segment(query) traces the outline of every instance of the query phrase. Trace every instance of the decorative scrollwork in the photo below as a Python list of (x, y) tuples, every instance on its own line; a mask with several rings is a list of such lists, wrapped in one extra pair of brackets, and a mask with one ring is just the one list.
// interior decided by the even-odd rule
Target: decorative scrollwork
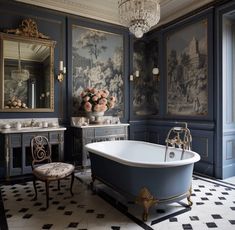
[(41, 143), (35, 143), (35, 149), (34, 153), (36, 158), (39, 159), (39, 160), (44, 158), (47, 154), (47, 152), (43, 144)]
[(40, 162), (46, 160), (52, 161), (50, 159), (50, 157), (51, 153), (49, 145), (49, 143), (46, 137), (41, 136), (37, 136), (32, 139), (32, 150), (33, 158), (34, 162)]
[(49, 36), (47, 36), (39, 32), (37, 26), (36, 22), (32, 19), (24, 19), (21, 24), (19, 28), (15, 29), (10, 29), (6, 30), (6, 33), (11, 33), (17, 35), (22, 35), (24, 36), (38, 38), (49, 39)]

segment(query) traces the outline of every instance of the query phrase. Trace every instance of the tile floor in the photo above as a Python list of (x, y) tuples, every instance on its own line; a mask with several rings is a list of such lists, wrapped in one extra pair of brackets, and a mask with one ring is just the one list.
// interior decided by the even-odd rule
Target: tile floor
[[(39, 192), (37, 201), (31, 201), (34, 194), (32, 182), (10, 185), (1, 186), (2, 201), (3, 201), (7, 223), (10, 230), (55, 229), (102, 230), (123, 230), (154, 229), (185, 230), (192, 229), (197, 230), (212, 229), (229, 230), (235, 229), (235, 178), (230, 178), (224, 181), (210, 179), (195, 175), (193, 178), (193, 192), (192, 196), (193, 204), (192, 208), (184, 207), (185, 199), (181, 202), (168, 205), (157, 206), (152, 208), (147, 223), (141, 220), (142, 209), (132, 202), (127, 201), (119, 195), (100, 183), (95, 184), (97, 192), (92, 192), (87, 184), (91, 178), (89, 173), (85, 174), (78, 173), (74, 186), (74, 196), (71, 198), (68, 188), (69, 181), (65, 180), (60, 191), (56, 191), (56, 183), (51, 185), (50, 192), (50, 206), (48, 210), (45, 209), (45, 203), (44, 184), (38, 183)], [(6, 225), (0, 225), (0, 229), (7, 229)], [(4, 221), (1, 214), (0, 223)], [(0, 208), (1, 210), (1, 199), (0, 201)], [(4, 213), (0, 210), (0, 214)]]

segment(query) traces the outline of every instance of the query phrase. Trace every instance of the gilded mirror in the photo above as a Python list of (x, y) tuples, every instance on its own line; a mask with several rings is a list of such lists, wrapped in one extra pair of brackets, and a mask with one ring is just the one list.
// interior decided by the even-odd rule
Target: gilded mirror
[[(54, 111), (54, 50), (55, 42), (49, 39), (44, 35), (38, 32), (37, 30), (30, 28), (25, 29), (25, 23), (23, 20), (21, 27), (18, 29), (12, 30), (8, 30), (7, 33), (0, 33), (1, 68), (0, 83), (1, 90), (0, 95), (0, 112), (50, 112)], [(27, 26), (36, 26), (35, 22), (31, 20), (31, 24), (27, 24)], [(26, 35), (24, 31), (28, 32)], [(15, 34), (11, 34), (12, 31)]]

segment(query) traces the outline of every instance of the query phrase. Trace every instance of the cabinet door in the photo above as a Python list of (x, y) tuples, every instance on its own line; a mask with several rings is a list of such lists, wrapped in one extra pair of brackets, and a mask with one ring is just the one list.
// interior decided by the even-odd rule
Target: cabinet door
[(103, 127), (105, 128), (101, 127), (103, 128), (96, 128), (95, 131), (95, 138), (102, 139), (103, 137), (105, 141), (108, 138), (112, 139), (113, 136), (113, 139), (118, 138), (119, 135), (123, 136), (125, 134), (125, 130), (124, 127)]
[(10, 176), (20, 175), (22, 171), (22, 166), (23, 162), (22, 155), (22, 141), (21, 134), (13, 134), (11, 135), (10, 136), (10, 144), (9, 148), (10, 156)]
[(52, 156), (52, 161), (63, 161), (64, 157), (64, 132), (57, 131), (55, 132), (49, 132), (49, 141), (51, 145), (51, 149), (52, 153), (51, 158)]
[(83, 148), (82, 145), (82, 138), (77, 136), (74, 136), (73, 139), (73, 151), (72, 158), (75, 164), (80, 165), (82, 165), (83, 156), (82, 155)]
[(22, 156), (22, 148), (21, 146), (19, 147), (12, 147), (10, 150), (10, 176), (13, 176), (20, 175), (22, 172), (23, 161)]

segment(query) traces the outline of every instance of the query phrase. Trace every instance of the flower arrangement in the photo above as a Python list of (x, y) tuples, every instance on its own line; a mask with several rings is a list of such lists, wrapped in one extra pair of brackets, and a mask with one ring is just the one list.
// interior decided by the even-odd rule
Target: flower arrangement
[(113, 96), (110, 96), (108, 90), (99, 90), (95, 88), (86, 88), (81, 94), (82, 101), (81, 104), (81, 108), (83, 111), (90, 112), (104, 112), (114, 107), (116, 100), (117, 99)]
[(23, 108), (27, 109), (28, 108), (26, 104), (26, 102), (25, 104), (22, 100), (15, 96), (14, 96), (7, 102), (7, 106), (6, 104), (5, 108)]

